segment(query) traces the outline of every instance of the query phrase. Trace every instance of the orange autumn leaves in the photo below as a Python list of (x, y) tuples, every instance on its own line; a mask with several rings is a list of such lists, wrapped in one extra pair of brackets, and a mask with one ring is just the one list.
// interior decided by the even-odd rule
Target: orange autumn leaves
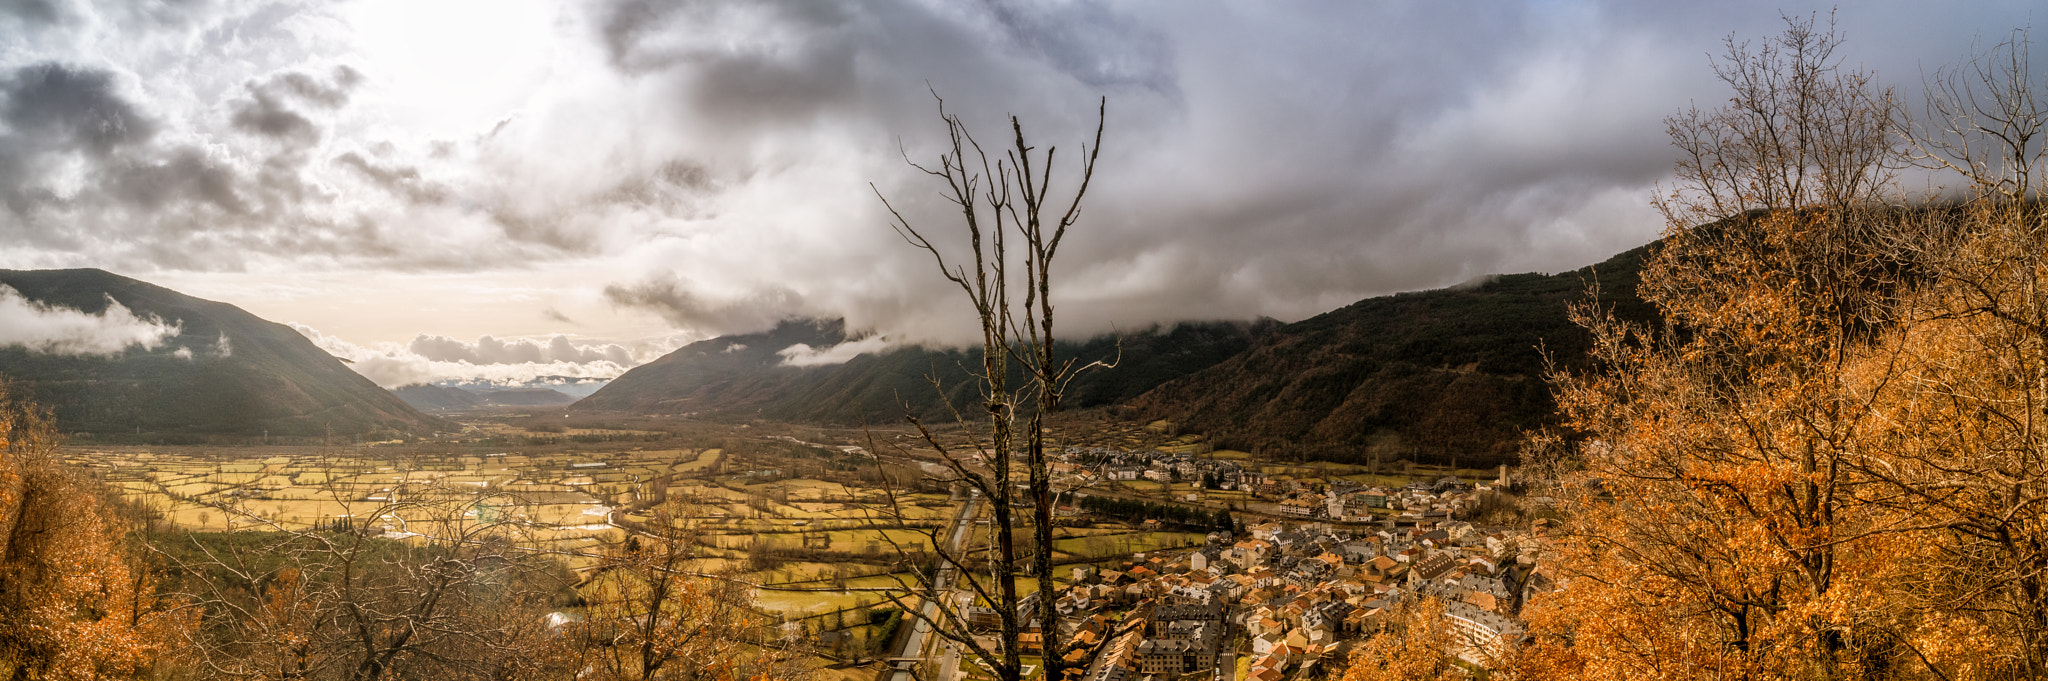
[[(2033, 105), (2023, 58), (1975, 70), (1986, 110), (2005, 116), (1935, 131), (1983, 142), (2019, 130), (2017, 147), (1960, 165), (1970, 186), (2003, 188), (1961, 201), (1917, 205), (1882, 181), (1891, 169), (1941, 151), (1864, 79), (1831, 80), (1832, 67), (1792, 52), (1776, 63), (1733, 45), (1721, 72), (1739, 92), (1728, 113), (1673, 120), (1673, 135), (1688, 158), (1718, 161), (1679, 167), (1682, 185), (1663, 206), (1674, 220), (1662, 248), (1644, 270), (1641, 294), (1663, 312), (1664, 327), (1630, 326), (1589, 306), (1578, 320), (1593, 332), (1596, 372), (1555, 376), (1556, 396), (1577, 442), (1558, 482), (1568, 517), (1548, 562), (1562, 568), (1560, 590), (1535, 599), (1525, 612), (1532, 636), (1505, 673), (1527, 678), (1802, 679), (2048, 679), (2048, 258), (2048, 216), (2040, 210), (2037, 134), (2048, 128), (2048, 108)], [(1812, 47), (1811, 25), (1794, 19), (1779, 47)], [(1887, 119), (1892, 137), (1870, 137), (1862, 124)], [(1769, 139), (1763, 154), (1733, 147)]]
[[(1720, 275), (1661, 289), (1659, 302), (1691, 323), (1678, 334), (1655, 336), (1591, 316), (1606, 371), (1558, 380), (1560, 405), (1586, 438), (1578, 472), (1565, 481), (1572, 517), (1552, 559), (1569, 575), (1562, 590), (1535, 601), (1527, 613), (1535, 639), (1524, 654), (1524, 673), (1592, 678), (1910, 678), (1955, 679), (2041, 678), (2047, 658), (2042, 571), (2048, 564), (2048, 443), (2042, 409), (2048, 402), (2048, 309), (2036, 283), (2046, 281), (2039, 214), (1980, 205), (1931, 217), (1926, 212), (1872, 211), (1850, 219), (1890, 221), (1890, 270), (1918, 272), (1856, 314), (1843, 314), (1845, 283), (1805, 278), (1744, 292), (1728, 261), (1750, 256), (1698, 232), (1675, 235), (1645, 280), (1668, 285), (1675, 270), (1712, 258)], [(1784, 211), (1717, 227), (1788, 232), (1845, 228), (1822, 211)], [(1844, 267), (1837, 275), (1868, 288), (1877, 277)]]
[(12, 678), (57, 679), (123, 678), (143, 675), (177, 653), (177, 640), (193, 625), (193, 615), (158, 597), (152, 576), (129, 561), (122, 539), (125, 530), (91, 483), (78, 479), (51, 456), (54, 436), (47, 415), (12, 400), (0, 390), (0, 674)]

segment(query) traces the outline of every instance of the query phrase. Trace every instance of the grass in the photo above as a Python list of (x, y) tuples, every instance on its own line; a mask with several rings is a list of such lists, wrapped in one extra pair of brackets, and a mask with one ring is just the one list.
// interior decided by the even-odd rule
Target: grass
[(881, 594), (857, 592), (831, 591), (800, 591), (756, 590), (754, 596), (755, 606), (762, 610), (793, 616), (808, 616), (846, 608), (866, 607), (881, 603), (885, 600)]

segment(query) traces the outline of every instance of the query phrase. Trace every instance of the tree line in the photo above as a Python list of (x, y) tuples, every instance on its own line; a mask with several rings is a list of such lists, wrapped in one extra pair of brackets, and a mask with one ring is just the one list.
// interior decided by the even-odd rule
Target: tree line
[(1082, 510), (1106, 517), (1133, 522), (1152, 520), (1180, 526), (1213, 530), (1233, 530), (1236, 522), (1228, 510), (1220, 509), (1213, 511), (1206, 509), (1174, 504), (1092, 495), (1080, 495), (1075, 503)]
[[(1496, 659), (1494, 678), (1662, 679), (2048, 679), (2048, 216), (2041, 201), (2048, 113), (2025, 30), (1925, 79), (1925, 100), (1908, 104), (1867, 71), (1844, 67), (1831, 17), (1788, 16), (1784, 32), (1758, 43), (1729, 39), (1711, 67), (1730, 92), (1720, 108), (1687, 108), (1666, 121), (1678, 158), (1675, 181), (1655, 197), (1668, 228), (1643, 270), (1640, 293), (1660, 314), (1657, 323), (1621, 319), (1599, 303), (1577, 306), (1573, 317), (1591, 333), (1590, 367), (1549, 374), (1563, 423), (1530, 438), (1523, 453), (1567, 518), (1543, 543), (1560, 589), (1533, 598), (1525, 610), (1530, 637)], [(1348, 675), (1357, 678), (1453, 678), (1463, 673), (1435, 653), (1382, 643)], [(1413, 636), (1435, 636), (1426, 625), (1410, 621)]]

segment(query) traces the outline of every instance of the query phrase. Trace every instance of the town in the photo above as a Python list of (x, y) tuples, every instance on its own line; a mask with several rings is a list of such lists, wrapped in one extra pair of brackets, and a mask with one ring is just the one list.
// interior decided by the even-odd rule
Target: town
[[(1203, 458), (1195, 453), (1068, 447), (1052, 470), (1083, 500), (1115, 494), (1113, 482), (1191, 483), (1213, 493), (1175, 491), (1174, 502), (1214, 503), (1225, 494), (1239, 511), (1271, 519), (1212, 532), (1198, 549), (1139, 553), (1115, 564), (1067, 566), (1063, 594), (1054, 602), (1066, 678), (1075, 681), (1123, 681), (1172, 678), (1212, 670), (1213, 681), (1277, 681), (1341, 675), (1352, 647), (1388, 626), (1405, 608), (1433, 599), (1438, 624), (1454, 634), (1456, 658), (1478, 669), (1497, 659), (1525, 635), (1518, 613), (1531, 596), (1555, 586), (1542, 558), (1547, 519), (1514, 527), (1481, 525), (1464, 518), (1508, 479), (1473, 485), (1453, 476), (1387, 488), (1344, 478), (1315, 481), (1265, 475), (1235, 461)], [(1020, 600), (1018, 621), (1026, 624), (1019, 644), (1026, 656), (1044, 654), (1036, 593)], [(981, 626), (994, 627), (993, 612), (977, 607)], [(1086, 510), (1061, 505), (1061, 517), (1084, 515)]]

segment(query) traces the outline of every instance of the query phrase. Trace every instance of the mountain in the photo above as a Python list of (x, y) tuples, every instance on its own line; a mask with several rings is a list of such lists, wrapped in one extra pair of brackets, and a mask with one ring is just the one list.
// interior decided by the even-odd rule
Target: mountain
[(416, 409), (431, 412), (451, 412), (470, 411), (500, 407), (535, 407), (568, 405), (578, 400), (572, 396), (549, 388), (468, 388), (427, 384), (413, 384), (394, 389), (392, 393)]
[(578, 399), (553, 389), (541, 388), (511, 388), (481, 392), (480, 396), (486, 404), (493, 406), (510, 407), (533, 407), (570, 405)]
[[(801, 367), (786, 364), (784, 352), (799, 344), (817, 350), (850, 341), (842, 321), (787, 321), (764, 333), (727, 336), (691, 344), (628, 372), (574, 405), (575, 409), (669, 414), (692, 413), (840, 424), (899, 421), (905, 409), (928, 419), (951, 419), (945, 400), (964, 407), (974, 398), (963, 367), (979, 367), (979, 351), (903, 347), (854, 357), (840, 364)], [(1189, 323), (1059, 344), (1059, 353), (1085, 362), (1119, 360), (1115, 368), (1087, 371), (1068, 388), (1068, 405), (1080, 408), (1109, 405), (1133, 398), (1160, 384), (1236, 354), (1278, 323), (1269, 321)], [(935, 374), (948, 389), (943, 398), (926, 380)]]
[(1471, 466), (1513, 462), (1522, 431), (1554, 423), (1554, 403), (1543, 379), (1545, 350), (1565, 368), (1580, 367), (1590, 348), (1589, 334), (1569, 321), (1566, 308), (1588, 298), (1589, 285), (1597, 282), (1602, 302), (1622, 318), (1637, 321), (1655, 320), (1654, 310), (1637, 295), (1640, 268), (1654, 244), (1622, 253), (1596, 266), (1555, 275), (1525, 274), (1500, 276), (1453, 288), (1372, 298), (1271, 331), (1243, 353), (1155, 388), (1129, 403), (1146, 416), (1172, 420), (1183, 429), (1207, 434), (1217, 445), (1291, 458), (1362, 462), (1405, 458)]
[[(1125, 335), (1118, 368), (1086, 374), (1070, 387), (1068, 407), (1121, 405), (1149, 419), (1173, 420), (1182, 430), (1204, 433), (1220, 447), (1254, 450), (1271, 457), (1365, 462), (1404, 459), (1475, 466), (1512, 462), (1524, 431), (1555, 423), (1555, 406), (1544, 379), (1546, 350), (1566, 370), (1582, 366), (1591, 338), (1569, 320), (1568, 307), (1588, 299), (1590, 286), (1621, 319), (1654, 321), (1655, 311), (1637, 295), (1640, 270), (1654, 243), (1569, 273), (1499, 275), (1456, 287), (1370, 298), (1297, 323), (1190, 323)], [(723, 337), (695, 343), (626, 373), (572, 408), (666, 414), (692, 413), (840, 424), (897, 420), (905, 409), (931, 419), (951, 418), (925, 376), (939, 375), (953, 404), (966, 407), (974, 398), (961, 366), (978, 366), (978, 351), (900, 348), (827, 366), (789, 367), (782, 353), (798, 343), (818, 350), (850, 340), (840, 321), (787, 322), (765, 333)], [(1061, 345), (1060, 354), (1088, 361), (1115, 357), (1118, 339), (1105, 337)]]
[(394, 395), (415, 409), (428, 412), (468, 411), (488, 407), (481, 395), (458, 387), (447, 387), (422, 383), (402, 386), (391, 390)]
[(32, 351), (21, 346), (0, 347), (0, 374), (13, 382), (13, 389), (52, 409), (60, 428), (68, 432), (207, 435), (214, 434), (302, 436), (336, 435), (375, 436), (432, 432), (449, 424), (422, 414), (352, 370), (289, 327), (266, 321), (228, 304), (191, 297), (169, 289), (95, 269), (0, 271), (0, 282), (36, 303), (101, 315), (113, 300), (140, 318), (153, 317), (176, 325), (180, 332), (152, 351), (133, 346), (111, 355), (66, 355)]

